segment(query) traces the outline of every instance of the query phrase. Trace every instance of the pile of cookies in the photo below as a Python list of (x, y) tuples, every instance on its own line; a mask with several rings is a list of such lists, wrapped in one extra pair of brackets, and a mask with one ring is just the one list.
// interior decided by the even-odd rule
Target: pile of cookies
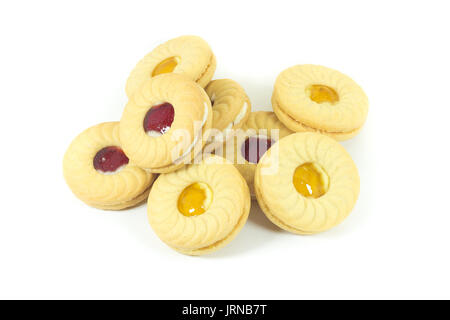
[(63, 169), (65, 180), (74, 194), (88, 205), (105, 210), (119, 210), (132, 207), (147, 201), (148, 217), (151, 226), (160, 239), (175, 250), (188, 255), (200, 255), (212, 252), (224, 246), (236, 236), (247, 221), (253, 196), (269, 220), (281, 228), (297, 234), (312, 234), (328, 230), (343, 221), (353, 209), (359, 195), (359, 175), (352, 158), (337, 141), (353, 138), (361, 129), (368, 114), (368, 100), (362, 89), (349, 77), (335, 70), (315, 65), (299, 65), (283, 70), (276, 80), (272, 97), (273, 112), (251, 112), (251, 102), (244, 90), (237, 82), (227, 79), (212, 80), (216, 67), (216, 58), (208, 44), (201, 38), (194, 36), (182, 36), (161, 44), (139, 61), (127, 80), (126, 93), (129, 99), (119, 122), (102, 123), (87, 129), (74, 139), (64, 156)]

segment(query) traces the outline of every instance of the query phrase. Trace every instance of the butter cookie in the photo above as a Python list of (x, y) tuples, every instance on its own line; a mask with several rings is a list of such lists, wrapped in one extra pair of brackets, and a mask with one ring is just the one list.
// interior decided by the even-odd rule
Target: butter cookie
[(350, 139), (360, 131), (366, 119), (368, 111), (368, 100), (366, 95), (359, 85), (350, 78), (336, 70), (316, 65), (298, 65), (287, 69), (280, 73), (276, 80), (272, 97), (273, 109), (280, 120), (290, 129), (297, 132), (319, 132), (338, 140)]
[(182, 36), (170, 40), (160, 45), (140, 60), (128, 78), (126, 86), (126, 93), (130, 98), (134, 93), (142, 84), (145, 81), (152, 77), (166, 73), (175, 73), (184, 75), (196, 82), (203, 88), (209, 83), (213, 76), (216, 68), (216, 59), (209, 45), (201, 38), (197, 36)]
[(148, 201), (148, 217), (151, 226), (160, 239), (178, 252), (189, 255), (202, 255), (218, 250), (230, 242), (239, 232), (247, 220), (250, 208), (250, 197), (247, 185), (237, 170), (230, 162), (223, 158), (215, 156), (211, 156), (198, 164), (193, 164), (171, 173), (160, 175), (153, 185)]
[(293, 133), (281, 123), (273, 112), (261, 111), (251, 112), (248, 119), (239, 132), (235, 132), (234, 140), (223, 144), (218, 148), (214, 152), (218, 155), (222, 156), (233, 162), (246, 181), (249, 187), (251, 196), (255, 197), (254, 186), (254, 176), (257, 164), (265, 152), (279, 139)]
[(155, 176), (138, 167), (130, 161), (122, 150), (119, 135), (119, 122), (107, 122), (92, 127), (84, 131), (73, 140), (65, 154), (63, 161), (63, 173), (68, 186), (77, 197), (89, 205), (98, 208), (108, 210), (118, 210), (134, 206), (146, 200), (152, 183)]
[(235, 130), (242, 127), (248, 118), (251, 111), (251, 103), (244, 89), (235, 81), (228, 79), (219, 79), (210, 82), (205, 89), (211, 101), (213, 114), (213, 123), (212, 128), (222, 132), (223, 135), (215, 136), (216, 140), (219, 136), (222, 141), (226, 140), (227, 135), (227, 131), (231, 132), (231, 129)]
[(316, 133), (295, 133), (279, 140), (275, 145), (270, 148), (258, 163), (255, 175), (255, 189), (258, 202), (261, 208), (269, 219), (282, 229), (299, 234), (312, 234), (327, 230), (341, 223), (349, 214), (353, 208), (358, 198), (360, 185), (358, 171), (351, 157), (341, 145), (333, 139), (324, 135)]
[(184, 76), (176, 74), (163, 74), (156, 77), (146, 80), (140, 88), (129, 101), (124, 110), (120, 123), (120, 137), (125, 154), (136, 164), (152, 172), (159, 173), (165, 173), (176, 170), (192, 160), (195, 154), (200, 152), (208, 137), (210, 128), (212, 124), (212, 116), (211, 103), (207, 94), (199, 85)]

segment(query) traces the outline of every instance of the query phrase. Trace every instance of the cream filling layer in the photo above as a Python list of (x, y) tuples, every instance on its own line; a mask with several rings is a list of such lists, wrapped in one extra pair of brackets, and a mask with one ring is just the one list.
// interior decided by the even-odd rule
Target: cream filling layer
[(121, 202), (117, 202), (105, 204), (100, 202), (101, 203), (95, 202), (86, 202), (89, 204), (93, 206), (101, 206), (102, 208), (115, 209), (116, 209), (117, 206), (124, 205), (129, 203), (133, 203), (134, 201), (138, 201), (138, 202), (146, 200), (145, 195), (145, 194), (149, 192), (149, 191), (152, 186), (153, 180), (150, 184), (144, 191), (133, 198), (132, 199)]
[(236, 124), (240, 123), (246, 114), (248, 107), (247, 101), (246, 103), (245, 101), (239, 113), (235, 118), (226, 128), (222, 130), (222, 134), (220, 135), (215, 136), (213, 139), (215, 141), (223, 142), (225, 138), (226, 134), (226, 131), (232, 129)]
[(324, 129), (314, 128), (309, 126), (298, 120), (297, 120), (285, 111), (280, 108), (278, 103), (278, 110), (284, 115), (294, 122), (298, 124), (303, 127), (307, 131), (317, 132), (321, 133), (337, 135), (342, 134), (351, 134), (356, 132), (361, 129), (361, 127), (349, 130), (350, 131), (328, 131)]
[(230, 129), (235, 125), (241, 122), (245, 115), (247, 111), (248, 107), (247, 101), (246, 103), (245, 101), (239, 113), (235, 118), (224, 130)]
[(195, 81), (196, 82), (200, 81), (207, 73), (208, 72), (210, 68), (213, 63), (214, 59), (214, 54), (211, 54), (210, 61), (209, 59), (209, 64), (207, 65), (205, 69), (202, 73)]
[(202, 121), (200, 130), (195, 134), (193, 142), (192, 142), (184, 153), (173, 162), (175, 163), (181, 161), (183, 158), (191, 152), (194, 146), (195, 146), (202, 135), (204, 125), (205, 125), (208, 115), (208, 106), (206, 102), (204, 104), (204, 113)]
[(146, 132), (148, 136), (157, 138), (158, 137), (162, 136), (162, 133), (158, 132), (159, 131), (150, 130)]
[[(170, 128), (171, 127), (165, 127), (162, 133), (158, 131), (152, 130), (147, 131), (146, 133), (148, 136), (156, 138), (161, 136), (167, 132)], [(162, 101), (160, 101), (153, 104), (152, 107), (155, 106), (160, 105), (166, 102)]]
[(104, 172), (106, 171), (99, 170), (95, 170), (98, 172), (104, 175), (113, 175), (118, 173), (124, 169), (127, 165), (128, 164), (125, 164), (119, 167), (114, 171)]

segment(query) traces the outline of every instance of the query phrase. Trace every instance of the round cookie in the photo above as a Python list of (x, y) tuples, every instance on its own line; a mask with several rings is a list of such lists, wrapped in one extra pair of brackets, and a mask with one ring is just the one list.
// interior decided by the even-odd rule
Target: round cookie
[(341, 145), (333, 139), (324, 135), (316, 133), (296, 133), (279, 140), (262, 158), (258, 164), (255, 176), (255, 189), (258, 202), (261, 208), (269, 219), (282, 229), (299, 234), (312, 234), (327, 230), (337, 225), (345, 219), (353, 208), (358, 198), (360, 185), (358, 171), (351, 157)]
[(159, 176), (151, 190), (148, 200), (148, 217), (151, 226), (160, 239), (169, 246), (181, 253), (189, 255), (201, 255), (213, 252), (228, 244), (239, 232), (247, 220), (250, 208), (250, 197), (248, 188), (244, 180), (235, 167), (229, 162), (221, 157), (211, 156), (200, 163), (187, 166), (175, 172)]
[(98, 208), (108, 210), (118, 210), (134, 206), (146, 200), (152, 183), (155, 176), (138, 167), (129, 160), (122, 150), (119, 138), (119, 122), (108, 122), (96, 125), (84, 131), (73, 140), (65, 154), (63, 161), (63, 173), (68, 186), (77, 197), (89, 205)]
[(212, 80), (207, 86), (205, 90), (211, 100), (213, 113), (213, 122), (212, 129), (215, 129), (221, 133), (213, 136), (222, 143), (226, 138), (227, 131), (231, 133), (231, 129), (235, 130), (242, 127), (247, 120), (251, 110), (251, 103), (243, 88), (235, 81), (228, 79)]
[(251, 196), (255, 197), (254, 186), (254, 176), (257, 163), (267, 149), (279, 139), (293, 133), (281, 123), (273, 112), (261, 111), (256, 112), (251, 112), (248, 119), (241, 129), (241, 131), (235, 132), (235, 137), (215, 150), (216, 154), (221, 155), (233, 162), (246, 181), (249, 187)]
[(176, 170), (193, 159), (194, 155), (199, 153), (207, 140), (212, 122), (212, 113), (210, 100), (205, 91), (197, 84), (184, 76), (176, 74), (163, 74), (147, 80), (129, 101), (124, 110), (120, 123), (120, 137), (125, 154), (135, 163), (151, 172), (160, 173), (166, 173)]
[(272, 103), (274, 111), (280, 120), (290, 129), (297, 132), (319, 132), (338, 140), (345, 140), (354, 137), (361, 129), (366, 119), (368, 111), (368, 99), (361, 87), (349, 77), (335, 70), (317, 65), (298, 65), (287, 69), (280, 73), (276, 80), (272, 97)]
[(216, 59), (209, 45), (201, 38), (197, 36), (182, 36), (170, 40), (160, 45), (140, 60), (129, 76), (126, 85), (126, 92), (128, 97), (132, 97), (135, 91), (141, 86), (143, 82), (154, 76), (165, 73), (175, 73), (184, 75), (196, 82), (203, 88), (209, 83), (213, 76), (216, 68)]

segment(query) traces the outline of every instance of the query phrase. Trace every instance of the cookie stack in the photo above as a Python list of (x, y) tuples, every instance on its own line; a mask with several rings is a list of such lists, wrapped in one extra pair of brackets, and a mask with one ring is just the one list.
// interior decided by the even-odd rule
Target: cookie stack
[(149, 222), (155, 232), (163, 242), (179, 252), (190, 255), (201, 255), (215, 251), (230, 242), (244, 226), (250, 211), (251, 197), (256, 197), (259, 205), (270, 221), (285, 230), (300, 234), (311, 234), (325, 231), (339, 224), (351, 212), (359, 193), (359, 178), (357, 169), (351, 157), (337, 141), (351, 138), (361, 130), (367, 116), (368, 104), (366, 95), (354, 81), (338, 71), (316, 65), (299, 65), (283, 71), (276, 80), (272, 100), (273, 112), (251, 112), (251, 103), (243, 88), (235, 81), (228, 79), (212, 80), (216, 67), (216, 58), (209, 45), (201, 38), (194, 36), (182, 36), (163, 43), (139, 61), (127, 80), (126, 93), (129, 99), (119, 122), (102, 123), (85, 130), (70, 145), (63, 159), (63, 171), (67, 184), (76, 196), (89, 205), (100, 209), (119, 210), (135, 206), (147, 200)]

